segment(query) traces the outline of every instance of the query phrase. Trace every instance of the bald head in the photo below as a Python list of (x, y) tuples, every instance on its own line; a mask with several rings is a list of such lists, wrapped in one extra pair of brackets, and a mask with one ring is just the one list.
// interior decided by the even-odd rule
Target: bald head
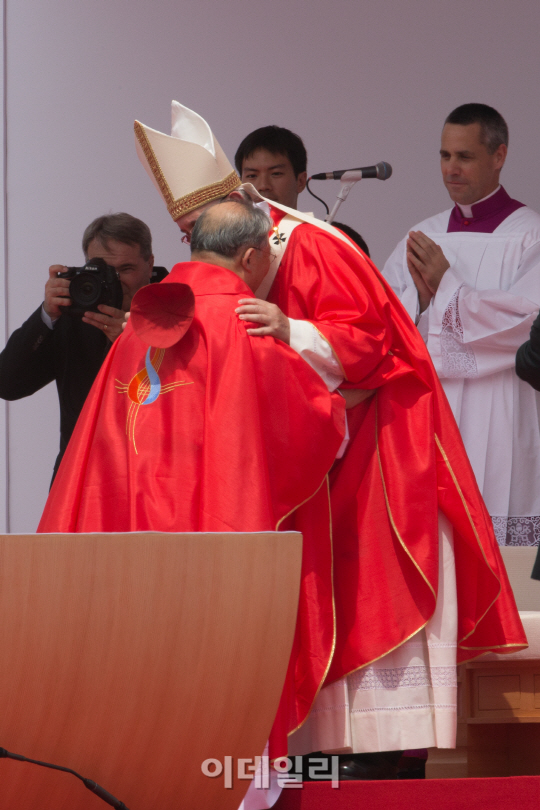
[(271, 258), (268, 240), (268, 234), (271, 228), (271, 221), (263, 211), (252, 204), (235, 200), (223, 202), (212, 206), (203, 211), (195, 223), (191, 236), (192, 260), (197, 260), (227, 268), (241, 277), (252, 290), (256, 290), (269, 268)]

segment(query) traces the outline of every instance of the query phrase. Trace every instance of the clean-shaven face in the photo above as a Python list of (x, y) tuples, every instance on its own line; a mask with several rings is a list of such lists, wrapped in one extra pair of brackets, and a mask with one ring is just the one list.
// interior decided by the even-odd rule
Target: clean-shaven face
[(296, 208), (298, 195), (306, 187), (307, 172), (300, 173), (296, 178), (291, 162), (287, 156), (280, 154), (274, 154), (261, 147), (243, 161), (241, 178), (243, 182), (250, 182), (262, 196), (292, 208)]
[(499, 175), (507, 154), (507, 147), (502, 145), (491, 155), (481, 140), (481, 124), (476, 123), (468, 125), (445, 124), (442, 134), (440, 156), (443, 181), (453, 202), (470, 205), (487, 196), (499, 186)]

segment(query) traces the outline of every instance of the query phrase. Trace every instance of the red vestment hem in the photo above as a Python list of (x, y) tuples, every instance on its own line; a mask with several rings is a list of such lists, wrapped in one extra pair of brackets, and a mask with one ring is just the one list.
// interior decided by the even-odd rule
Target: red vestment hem
[[(334, 582), (337, 629), (336, 647), (327, 681), (336, 680), (382, 657), (423, 628), (433, 614), (438, 590), (438, 509), (448, 517), (453, 528), (458, 604), (458, 664), (488, 651), (515, 652), (527, 643), (490, 520), (465, 451), (459, 431), (421, 335), (370, 259), (315, 225), (304, 223), (293, 229), (275, 281), (267, 297), (291, 318), (309, 320), (331, 345), (347, 380), (342, 387), (376, 389), (375, 395), (347, 413), (351, 438), (345, 457), (335, 464), (330, 477), (334, 545)], [(283, 213), (272, 208), (276, 225)]]

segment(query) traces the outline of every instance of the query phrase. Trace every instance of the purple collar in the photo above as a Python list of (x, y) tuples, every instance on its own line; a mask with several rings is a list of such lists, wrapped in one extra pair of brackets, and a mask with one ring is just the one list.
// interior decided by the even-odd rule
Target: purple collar
[(473, 217), (469, 218), (464, 217), (457, 203), (450, 214), (447, 232), (456, 232), (463, 231), (487, 233), (492, 233), (513, 212), (524, 206), (524, 204), (512, 199), (502, 187), (486, 200), (471, 205)]

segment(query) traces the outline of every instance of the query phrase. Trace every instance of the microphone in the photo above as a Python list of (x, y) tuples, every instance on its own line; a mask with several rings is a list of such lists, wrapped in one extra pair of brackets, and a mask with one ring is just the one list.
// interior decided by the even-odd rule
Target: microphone
[(392, 174), (392, 168), (390, 164), (383, 161), (373, 166), (363, 167), (352, 169), (335, 171), (327, 173), (321, 173), (313, 175), (309, 180), (339, 180), (346, 174), (350, 172), (354, 172), (356, 176), (349, 178), (355, 180), (375, 178), (382, 180), (388, 179)]

